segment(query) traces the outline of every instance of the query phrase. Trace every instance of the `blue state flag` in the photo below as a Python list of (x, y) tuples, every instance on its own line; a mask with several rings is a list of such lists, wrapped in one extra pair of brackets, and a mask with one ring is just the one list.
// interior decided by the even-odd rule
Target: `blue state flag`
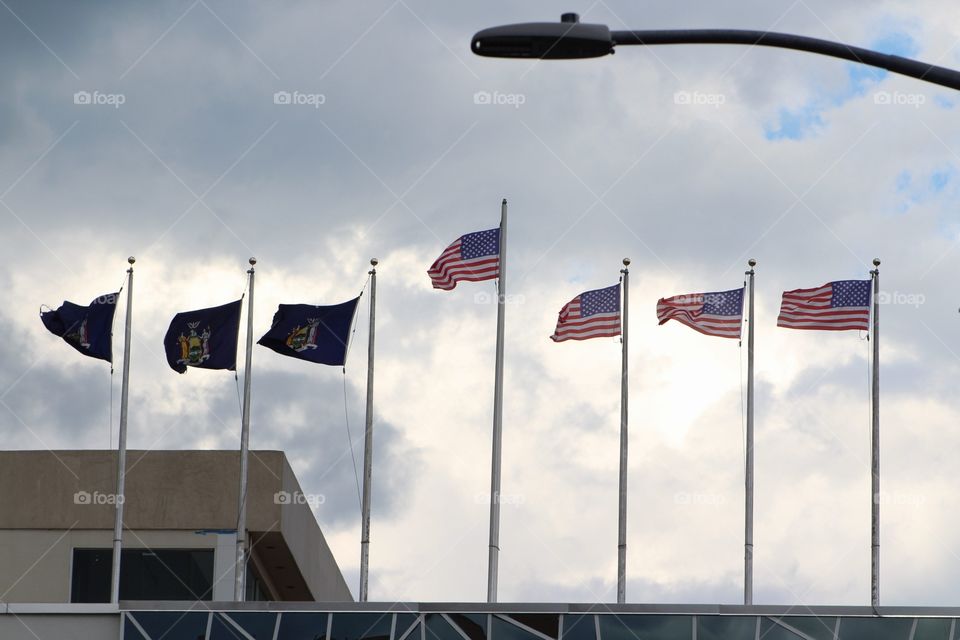
[(337, 366), (344, 365), (353, 321), (360, 297), (337, 305), (317, 306), (302, 304), (289, 305), (281, 304), (274, 316), (271, 328), (257, 343), (280, 354), (316, 363)]
[(241, 315), (242, 299), (222, 306), (178, 313), (173, 318), (164, 339), (164, 346), (168, 363), (176, 372), (185, 373), (188, 366), (198, 368), (236, 370), (237, 345)]
[(60, 337), (78, 351), (87, 356), (112, 362), (112, 326), (119, 292), (99, 296), (87, 306), (82, 306), (66, 301), (57, 309), (41, 312), (41, 321), (50, 332)]

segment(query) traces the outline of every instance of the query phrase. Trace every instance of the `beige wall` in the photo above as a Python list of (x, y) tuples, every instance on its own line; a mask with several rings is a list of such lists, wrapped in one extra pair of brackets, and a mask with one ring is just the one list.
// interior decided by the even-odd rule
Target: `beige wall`
[(120, 638), (120, 616), (116, 614), (107, 615), (85, 614), (5, 614), (0, 616), (0, 637), (4, 640), (112, 640)]
[[(71, 548), (82, 546), (111, 547), (115, 513), (116, 451), (74, 451), (26, 451), (0, 452), (0, 561), (0, 592), (11, 590), (2, 600), (14, 602), (68, 602)], [(128, 451), (124, 524), (132, 530), (124, 534), (125, 547), (215, 547), (216, 536), (195, 535), (196, 530), (230, 530), (236, 528), (239, 463), (238, 451)], [(278, 503), (274, 496), (281, 491), (292, 495), (302, 490), (282, 451), (250, 451), (247, 526), (253, 540), (258, 533), (280, 534), (281, 545), (275, 553), (291, 555), (312, 598), (319, 601), (353, 601), (349, 590), (308, 504), (302, 502)]]
[[(0, 600), (11, 603), (66, 603), (70, 601), (72, 553), (74, 548), (110, 548), (112, 544), (112, 531), (75, 530), (69, 531), (41, 530), (0, 530), (0, 594), (4, 594)], [(123, 543), (126, 548), (215, 548), (217, 536), (180, 531), (125, 531)], [(231, 573), (227, 580), (232, 581)]]

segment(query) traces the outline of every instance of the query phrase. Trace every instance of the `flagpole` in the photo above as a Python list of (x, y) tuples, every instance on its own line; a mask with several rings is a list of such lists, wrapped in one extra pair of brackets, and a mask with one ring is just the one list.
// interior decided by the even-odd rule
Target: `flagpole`
[(240, 471), (236, 544), (235, 589), (234, 600), (241, 603), (245, 598), (246, 536), (246, 507), (250, 416), (252, 348), (253, 342), (253, 317), (255, 266), (257, 260), (251, 256), (249, 260), (249, 294), (247, 319), (246, 352), (242, 417), (240, 459)]
[(126, 450), (128, 415), (129, 381), (131, 343), (132, 301), (133, 287), (133, 265), (136, 259), (131, 255), (128, 259), (129, 267), (127, 271), (128, 277), (125, 331), (124, 342), (124, 358), (122, 376), (120, 417), (118, 443), (117, 470), (117, 494), (116, 499), (112, 562), (111, 591), (111, 602), (115, 604), (119, 602), (120, 579), (120, 570), (122, 551), (122, 539), (126, 466)]
[(375, 258), (369, 261), (372, 267), (369, 272), (370, 278), (370, 303), (367, 382), (363, 485), (360, 577), (360, 586), (359, 601), (366, 602), (368, 598), (369, 546), (372, 479), (373, 417), (374, 359), (375, 330), (376, 286), (376, 267), (379, 261)]
[(873, 322), (872, 329), (873, 351), (871, 412), (872, 416), (871, 445), (872, 450), (871, 473), (872, 477), (871, 516), (871, 605), (875, 608), (879, 606), (880, 535), (880, 434), (879, 411), (879, 272), (880, 260), (875, 258), (873, 264), (875, 268), (870, 272), (873, 280)]
[(497, 333), (494, 400), (490, 505), (490, 522), (488, 568), (488, 583), (487, 602), (497, 602), (499, 539), (500, 505), (501, 449), (504, 341), (506, 281), (507, 201), (504, 197), (501, 207), (499, 254)]
[(627, 481), (628, 459), (628, 321), (629, 299), (629, 270), (630, 258), (624, 258), (622, 262), (625, 267), (621, 270), (622, 278), (623, 303), (621, 337), (622, 341), (621, 410), (620, 433), (619, 490), (618, 521), (618, 566), (617, 599), (618, 604), (625, 604), (626, 586), (626, 557)]
[(747, 362), (747, 402), (746, 435), (745, 487), (745, 533), (744, 556), (744, 605), (753, 605), (753, 539), (754, 511), (754, 326), (754, 281), (756, 260), (751, 258), (748, 262), (749, 269), (746, 273), (749, 277), (749, 302), (747, 326), (748, 335)]

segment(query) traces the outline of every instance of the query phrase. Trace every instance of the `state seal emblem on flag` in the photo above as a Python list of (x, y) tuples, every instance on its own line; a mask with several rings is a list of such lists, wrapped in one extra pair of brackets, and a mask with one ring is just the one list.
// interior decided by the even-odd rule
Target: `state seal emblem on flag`
[(290, 332), (285, 341), (285, 343), (288, 347), (297, 352), (301, 352), (310, 349), (317, 349), (318, 330), (320, 322), (318, 318), (308, 318), (306, 324), (297, 326)]
[(88, 328), (87, 326), (88, 322), (86, 317), (80, 324), (75, 331), (69, 332), (63, 335), (63, 338), (78, 348), (89, 349), (91, 345)]
[(199, 335), (196, 330), (201, 322), (188, 322), (189, 335), (181, 334), (178, 340), (180, 347), (180, 358), (177, 360), (178, 364), (191, 365), (195, 366), (204, 362), (210, 358), (209, 343), (211, 332), (209, 327), (205, 328)]

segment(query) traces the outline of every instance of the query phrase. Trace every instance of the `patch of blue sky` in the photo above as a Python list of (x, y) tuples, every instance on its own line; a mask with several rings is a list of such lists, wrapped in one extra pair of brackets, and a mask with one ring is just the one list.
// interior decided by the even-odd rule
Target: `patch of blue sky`
[[(828, 110), (838, 108), (850, 100), (864, 95), (867, 91), (885, 78), (889, 74), (885, 70), (850, 62), (847, 73), (848, 81), (842, 89), (831, 91), (821, 91), (805, 104), (797, 108), (784, 107), (779, 110), (776, 122), (764, 124), (764, 135), (769, 140), (801, 140), (818, 132), (825, 127), (824, 113)], [(888, 54), (909, 57), (915, 56), (919, 50), (917, 43), (907, 32), (890, 32), (871, 42), (868, 48)]]
[(957, 179), (959, 174), (956, 165), (948, 164), (930, 171), (928, 175), (916, 176), (910, 171), (905, 169), (898, 174), (894, 182), (896, 192), (898, 196), (895, 210), (899, 213), (906, 213), (915, 205), (927, 203), (937, 199), (941, 201), (952, 210), (956, 208), (954, 204), (960, 195), (960, 183)]

